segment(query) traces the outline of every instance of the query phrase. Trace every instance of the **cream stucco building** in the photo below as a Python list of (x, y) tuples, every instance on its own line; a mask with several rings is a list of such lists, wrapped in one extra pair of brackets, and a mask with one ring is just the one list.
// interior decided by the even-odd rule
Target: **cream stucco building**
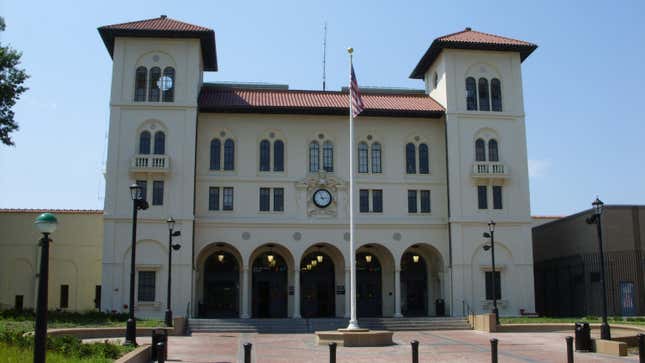
[[(203, 83), (204, 72), (217, 71), (214, 31), (164, 17), (102, 27), (98, 30), (113, 60), (103, 246), (102, 310), (124, 310), (128, 304), (132, 206), (128, 187), (135, 182), (145, 186), (149, 209), (140, 212), (137, 238), (136, 309), (138, 316), (163, 317), (166, 295), (168, 240), (167, 217), (176, 219), (182, 248), (173, 253), (173, 312), (194, 317), (349, 317), (348, 178), (348, 92), (289, 90), (287, 86)], [(423, 81), (424, 91), (361, 88), (366, 109), (356, 120), (356, 141), (357, 284), (359, 316), (441, 315), (440, 299), (445, 301), (445, 315), (461, 315), (464, 302), (476, 311), (489, 310), (494, 280), (501, 288), (500, 313), (517, 316), (521, 310), (534, 311), (531, 227), (521, 63), (537, 47), (533, 44), (467, 29), (435, 40), (410, 76)], [(482, 236), (490, 219), (495, 221), (497, 276), (491, 275), (490, 253), (482, 248), (486, 242)]]
[[(103, 233), (103, 212), (94, 210), (45, 210), (56, 214), (59, 221), (58, 229), (51, 237), (53, 241), (50, 248), (48, 309), (83, 311), (96, 309), (99, 305), (101, 292), (101, 272)], [(35, 309), (36, 303), (40, 257), (41, 250), (38, 243), (41, 236), (34, 225), (34, 221), (44, 210), (12, 209), (0, 209), (0, 229), (2, 233), (0, 240), (0, 309), (11, 308)]]

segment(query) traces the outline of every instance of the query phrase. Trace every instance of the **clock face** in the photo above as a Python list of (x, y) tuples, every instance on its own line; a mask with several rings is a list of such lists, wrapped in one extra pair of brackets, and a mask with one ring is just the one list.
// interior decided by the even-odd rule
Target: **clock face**
[(332, 200), (332, 196), (330, 192), (328, 190), (324, 189), (319, 189), (314, 193), (313, 198), (314, 203), (317, 207), (321, 208), (325, 208), (330, 205)]

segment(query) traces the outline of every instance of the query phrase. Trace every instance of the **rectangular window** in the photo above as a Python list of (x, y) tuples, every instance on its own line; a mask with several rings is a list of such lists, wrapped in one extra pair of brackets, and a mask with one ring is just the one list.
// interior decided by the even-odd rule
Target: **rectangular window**
[(420, 204), (421, 202), (420, 211), (422, 213), (430, 213), (431, 211), (431, 203), (430, 190), (421, 190), (420, 193)]
[(95, 288), (95, 297), (94, 301), (95, 307), (97, 310), (100, 310), (101, 298), (101, 285), (96, 285)]
[(153, 193), (152, 204), (155, 205), (163, 205), (164, 187), (164, 181), (160, 181), (156, 180), (154, 181), (153, 182)]
[(478, 209), (486, 209), (488, 208), (487, 197), (487, 186), (478, 185), (477, 187), (478, 205)]
[[(488, 270), (485, 274), (486, 284), (485, 282), (486, 294), (486, 300), (493, 300), (493, 272)], [(495, 285), (494, 284), (495, 290), (495, 299), (501, 299), (501, 279), (499, 271), (495, 271), (494, 281)]]
[(224, 187), (223, 190), (223, 205), (222, 210), (227, 211), (232, 211), (233, 209), (234, 202), (233, 197), (233, 187)]
[(493, 208), (496, 209), (501, 209), (503, 208), (502, 203), (502, 187), (500, 186), (494, 186), (492, 187), (493, 195)]
[(143, 302), (155, 302), (155, 285), (156, 275), (155, 271), (138, 271), (138, 301)]
[(417, 191), (415, 190), (408, 190), (408, 212), (411, 213), (417, 213)]
[(274, 207), (274, 211), (279, 212), (285, 211), (284, 210), (284, 189), (282, 188), (274, 188), (273, 194), (274, 200), (274, 204), (273, 202)]
[(262, 211), (270, 211), (270, 188), (260, 188), (259, 195), (259, 210)]
[(69, 285), (61, 285), (60, 288), (60, 303), (59, 307), (62, 308), (68, 308), (69, 306)]
[(382, 213), (383, 211), (383, 191), (381, 190), (372, 190), (372, 211), (376, 213)]
[(23, 309), (24, 303), (24, 296), (22, 295), (16, 295), (15, 298), (14, 308), (16, 311), (20, 311)]
[(360, 212), (365, 213), (369, 212), (369, 190), (365, 189), (363, 189), (359, 191), (359, 196), (360, 202), (359, 200), (360, 208)]
[(138, 185), (142, 188), (141, 193), (142, 198), (143, 200), (147, 200), (147, 181), (145, 180), (137, 180), (136, 183)]
[(209, 210), (212, 211), (218, 211), (220, 208), (220, 203), (219, 199), (220, 199), (219, 195), (220, 189), (219, 187), (210, 187), (209, 190)]

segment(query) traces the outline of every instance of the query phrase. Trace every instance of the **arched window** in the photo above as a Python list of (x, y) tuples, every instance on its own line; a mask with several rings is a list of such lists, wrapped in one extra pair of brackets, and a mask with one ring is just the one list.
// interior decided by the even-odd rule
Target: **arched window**
[(270, 171), (270, 142), (267, 140), (262, 140), (260, 143), (260, 171)]
[(231, 139), (227, 139), (224, 144), (224, 170), (234, 170), (234, 156), (235, 148), (234, 141)]
[(328, 172), (333, 172), (333, 145), (331, 141), (325, 141), (323, 145), (323, 169)]
[(429, 174), (429, 155), (428, 148), (427, 144), (423, 143), (421, 144), (420, 144), (418, 148), (419, 154), (419, 173), (422, 174)]
[(219, 139), (214, 139), (211, 141), (210, 148), (210, 170), (220, 170), (221, 166), (220, 167), (221, 153), (221, 143)]
[(280, 172), (284, 171), (284, 145), (283, 141), (277, 139), (274, 143), (274, 171), (278, 171)]
[(416, 172), (416, 159), (415, 152), (416, 154), (415, 145), (412, 143), (408, 143), (406, 146), (406, 151), (405, 155), (406, 159), (406, 173), (411, 174), (417, 173)]
[(318, 142), (314, 141), (312, 141), (309, 146), (309, 171), (312, 172), (318, 172), (319, 170), (319, 146)]
[(482, 111), (490, 111), (489, 91), (488, 86), (488, 80), (485, 78), (480, 78), (478, 82), (479, 104), (479, 110)]
[(372, 173), (382, 173), (381, 152), (381, 144), (377, 142), (374, 142), (371, 146), (371, 153), (372, 169)]
[(166, 67), (163, 72), (163, 77), (161, 78), (161, 82), (162, 98), (163, 102), (174, 102), (175, 76), (175, 71), (173, 67)]
[(498, 144), (498, 143), (495, 139), (491, 139), (488, 143), (488, 155), (489, 161), (493, 161), (495, 162), (499, 161)]
[(155, 133), (154, 140), (154, 154), (160, 155), (164, 155), (165, 153), (165, 136), (164, 132), (160, 131), (159, 131)]
[(161, 69), (158, 67), (154, 67), (150, 69), (149, 86), (149, 102), (158, 102), (160, 99), (160, 94), (159, 81), (161, 77)]
[(147, 78), (147, 68), (142, 66), (141, 66), (136, 69), (135, 82), (135, 89), (134, 102), (143, 102), (146, 100)]
[(358, 146), (358, 172), (361, 173), (367, 173), (368, 171), (368, 146), (366, 142), (360, 142)]
[(466, 79), (466, 94), (467, 110), (477, 110), (476, 87), (476, 82), (474, 78), (473, 77), (469, 77), (467, 78)]
[(494, 77), (491, 81), (491, 95), (492, 111), (496, 111), (501, 112), (502, 110), (502, 103), (501, 84), (500, 80)]
[(149, 131), (144, 131), (140, 133), (139, 146), (139, 154), (150, 154), (151, 144), (151, 135)]
[(476, 161), (486, 161), (485, 148), (485, 143), (483, 139), (477, 139), (475, 143), (475, 153), (476, 153), (475, 157)]

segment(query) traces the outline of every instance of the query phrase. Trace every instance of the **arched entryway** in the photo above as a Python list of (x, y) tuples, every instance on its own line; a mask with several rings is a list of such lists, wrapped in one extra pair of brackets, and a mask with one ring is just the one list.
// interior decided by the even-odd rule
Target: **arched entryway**
[(231, 253), (224, 251), (217, 251), (207, 257), (204, 264), (203, 285), (203, 296), (202, 301), (199, 306), (199, 316), (207, 318), (236, 318), (239, 314), (239, 290), (239, 266), (237, 260)]
[(252, 266), (252, 316), (255, 318), (286, 318), (288, 309), (288, 266), (283, 256), (272, 250), (268, 250), (257, 255), (253, 261)]
[(334, 263), (331, 257), (325, 253), (319, 250), (305, 255), (301, 261), (300, 268), (301, 298), (301, 315), (303, 318), (324, 317), (331, 317), (335, 316), (335, 274)]
[(418, 243), (410, 246), (405, 250), (401, 258), (400, 273), (400, 289), (401, 313), (405, 316), (429, 316), (436, 315), (441, 316), (449, 314), (445, 303), (443, 291), (444, 267), (443, 259), (441, 253), (432, 245), (425, 243)]
[(377, 256), (370, 252), (359, 252), (356, 256), (356, 279), (357, 283), (356, 290), (357, 317), (373, 317), (382, 315), (382, 269), (381, 264)]
[(426, 261), (424, 257), (417, 253), (407, 252), (402, 256), (401, 263), (401, 292), (402, 314), (406, 316), (424, 316), (428, 315), (428, 283)]

